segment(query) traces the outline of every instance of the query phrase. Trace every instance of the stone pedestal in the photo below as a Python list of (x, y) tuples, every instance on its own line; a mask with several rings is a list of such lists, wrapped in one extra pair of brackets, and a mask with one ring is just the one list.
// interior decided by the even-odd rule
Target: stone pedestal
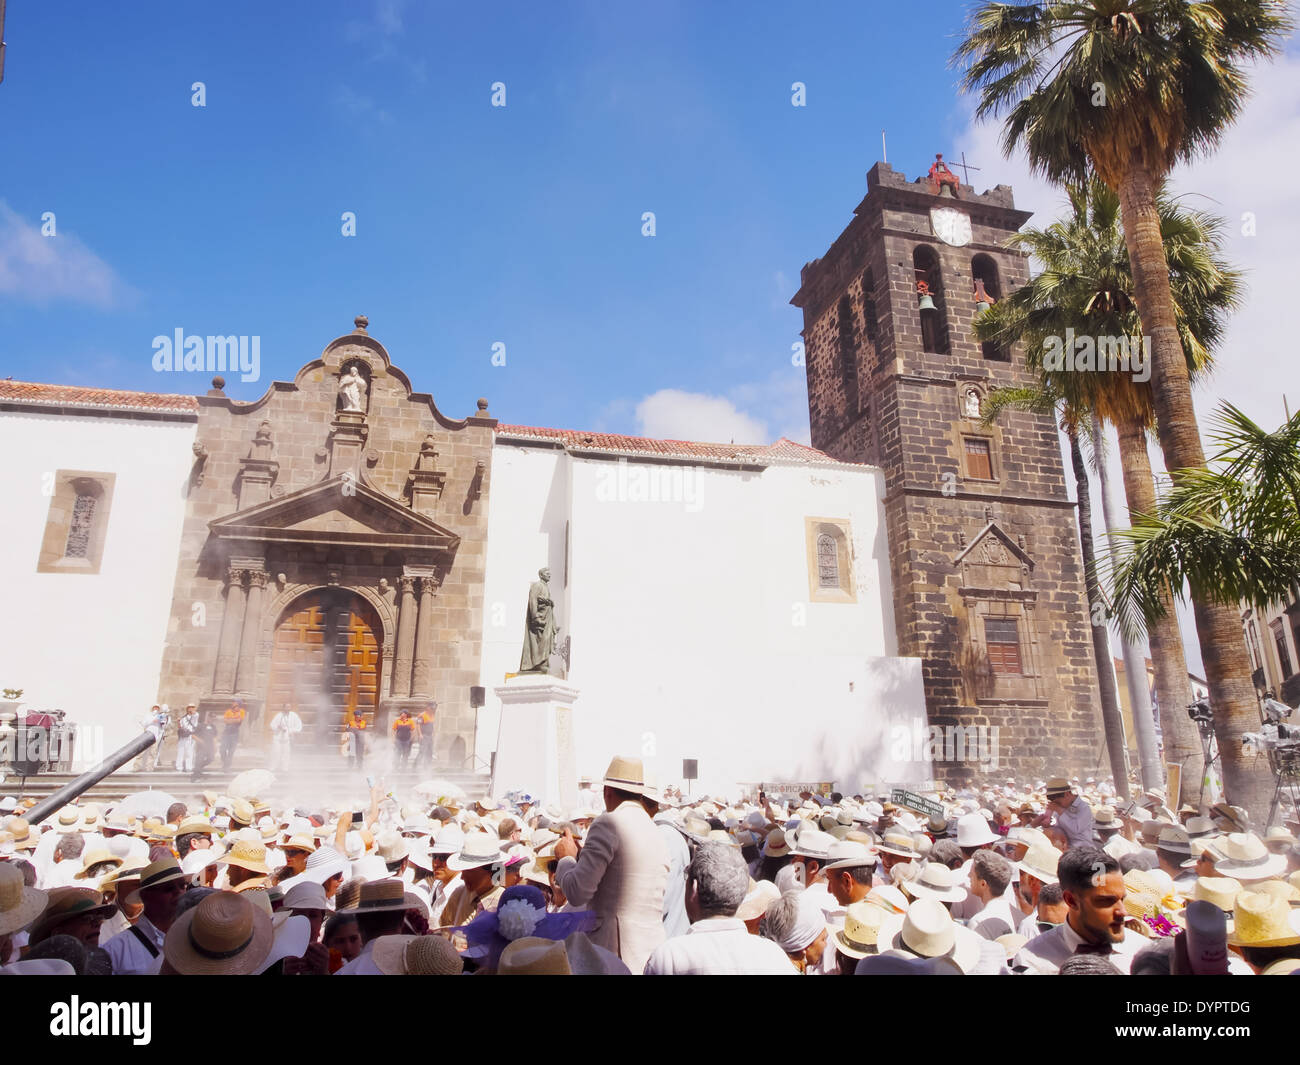
[(494, 689), (502, 704), (491, 794), (499, 798), (509, 791), (519, 789), (531, 792), (540, 804), (554, 803), (567, 813), (577, 803), (577, 776), (572, 707), (579, 695), (579, 689), (566, 680), (543, 674), (520, 674)]

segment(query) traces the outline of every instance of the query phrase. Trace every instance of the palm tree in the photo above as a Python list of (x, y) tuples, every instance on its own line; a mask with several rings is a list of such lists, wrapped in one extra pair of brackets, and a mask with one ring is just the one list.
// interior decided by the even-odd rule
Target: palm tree
[[(1146, 438), (1155, 417), (1150, 385), (1128, 374), (1056, 372), (1044, 368), (1042, 345), (1046, 337), (1060, 337), (1067, 327), (1089, 336), (1129, 336), (1141, 332), (1133, 297), (1133, 278), (1119, 220), (1117, 195), (1095, 177), (1067, 187), (1069, 213), (1045, 229), (1029, 229), (1011, 238), (1009, 246), (1029, 252), (1042, 268), (1030, 282), (975, 320), (976, 337), (1006, 346), (1027, 340), (1026, 363), (1075, 407), (1117, 427), (1126, 498), (1130, 514), (1149, 513), (1154, 506), (1155, 491)], [(1242, 276), (1218, 255), (1223, 233), (1223, 221), (1205, 213), (1189, 210), (1163, 194), (1158, 197), (1162, 237), (1171, 266), (1171, 283), (1180, 334), (1192, 377), (1210, 368), (1213, 352), (1221, 343), (1226, 316), (1240, 301)], [(1176, 615), (1166, 610), (1146, 625), (1153, 658), (1167, 763), (1183, 765), (1182, 779), (1190, 791), (1201, 775), (1202, 757), (1197, 730), (1184, 711), (1193, 699)], [(1152, 786), (1150, 768), (1144, 750), (1143, 785)], [(1167, 797), (1176, 808), (1180, 796)]]
[[(1119, 196), (1138, 309), (1153, 350), (1152, 397), (1165, 464), (1176, 479), (1205, 466), (1160, 230), (1157, 196), (1161, 183), (1177, 162), (1192, 160), (1216, 145), (1248, 98), (1247, 63), (1278, 54), (1292, 24), (1284, 6), (1271, 0), (1079, 0), (1071, 3), (983, 4), (975, 12), (953, 59), (966, 65), (962, 86), (979, 94), (978, 118), (1006, 116), (1002, 144), (1007, 155), (1022, 144), (1034, 169), (1055, 181), (1082, 180), (1091, 169)], [(1259, 814), (1267, 809), (1272, 783), (1247, 757), (1235, 738), (1258, 721), (1258, 710), (1235, 609), (1198, 592), (1193, 603), (1223, 760), (1225, 788), (1231, 801)]]
[(1300, 412), (1274, 432), (1267, 432), (1231, 404), (1221, 406), (1214, 439), (1220, 448), (1209, 469), (1195, 471), (1177, 481), (1153, 513), (1140, 516), (1122, 536), (1132, 542), (1132, 550), (1117, 570), (1114, 585), (1117, 606), (1131, 622), (1137, 615), (1158, 616), (1167, 606), (1157, 591), (1169, 583), (1180, 588), (1185, 580), (1193, 595), (1204, 595), (1236, 610), (1242, 601), (1262, 610), (1288, 595), (1300, 574)]

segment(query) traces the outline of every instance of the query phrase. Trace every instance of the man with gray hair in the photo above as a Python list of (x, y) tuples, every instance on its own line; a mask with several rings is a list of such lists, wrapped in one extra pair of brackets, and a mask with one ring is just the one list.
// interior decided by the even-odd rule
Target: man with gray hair
[(768, 939), (750, 935), (744, 923), (735, 916), (749, 889), (749, 875), (738, 848), (719, 842), (706, 842), (699, 846), (687, 871), (685, 901), (687, 913), (693, 923), (686, 934), (668, 939), (651, 954), (644, 969), (645, 975), (793, 975), (795, 971), (779, 946)]

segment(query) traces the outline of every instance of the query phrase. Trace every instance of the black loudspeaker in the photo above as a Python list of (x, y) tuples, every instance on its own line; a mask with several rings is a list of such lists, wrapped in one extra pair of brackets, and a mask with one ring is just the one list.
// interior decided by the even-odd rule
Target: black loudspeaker
[(485, 687), (481, 686), (470, 686), (470, 707), (476, 709), (485, 706)]
[(698, 759), (683, 759), (683, 763), (682, 776), (684, 780), (694, 780), (698, 778)]

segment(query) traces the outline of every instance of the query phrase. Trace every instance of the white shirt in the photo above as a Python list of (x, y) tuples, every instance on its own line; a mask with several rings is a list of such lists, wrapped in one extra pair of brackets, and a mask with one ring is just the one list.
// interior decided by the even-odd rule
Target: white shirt
[(361, 952), (358, 956), (341, 967), (334, 975), (384, 975), (374, 962), (372, 956), (373, 948), (377, 940), (372, 939), (363, 945)]
[(970, 923), (969, 928), (986, 939), (992, 940), (1015, 931), (1020, 921), (1020, 914), (1018, 909), (1013, 912), (1011, 905), (1004, 896), (999, 896), (985, 905)]
[[(1030, 972), (1042, 974), (1057, 974), (1060, 968), (1074, 953), (1083, 940), (1073, 929), (1068, 921), (1034, 938), (1021, 949), (1014, 960), (1016, 966), (1025, 965)], [(1128, 974), (1133, 956), (1150, 941), (1138, 934), (1126, 932), (1123, 940), (1112, 945), (1112, 953), (1104, 957), (1123, 973)]]
[(277, 712), (271, 722), (270, 728), (277, 738), (287, 739), (290, 735), (302, 732), (303, 726), (300, 718), (293, 710), (287, 713)]
[(783, 950), (771, 940), (749, 934), (743, 921), (737, 918), (712, 917), (693, 923), (686, 934), (668, 939), (651, 953), (644, 970), (646, 975), (797, 975), (797, 971)]
[[(103, 946), (110, 958), (114, 975), (143, 975), (156, 971), (157, 959), (139, 940), (132, 929), (127, 929), (112, 938)], [(157, 928), (142, 914), (135, 925), (156, 948), (160, 957), (165, 934)]]

